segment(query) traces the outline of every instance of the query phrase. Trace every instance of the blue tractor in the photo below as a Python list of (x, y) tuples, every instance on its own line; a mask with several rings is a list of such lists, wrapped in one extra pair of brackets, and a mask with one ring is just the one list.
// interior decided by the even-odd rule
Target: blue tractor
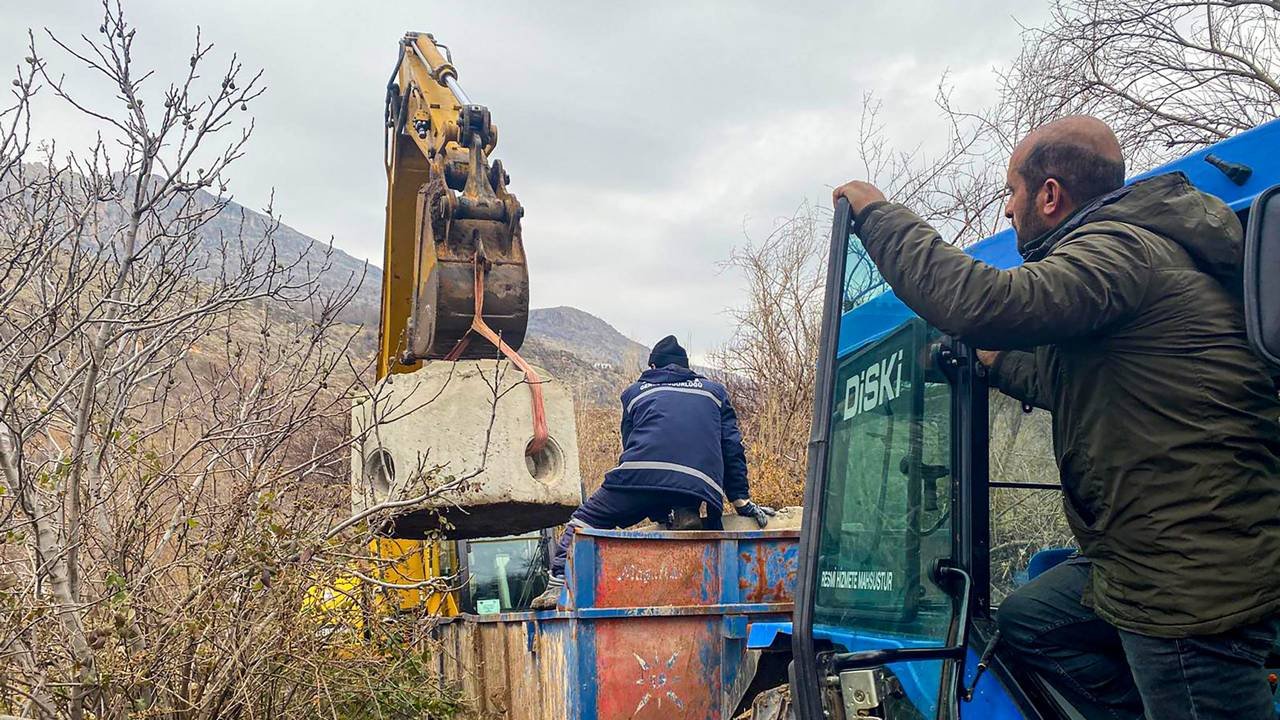
[[(1048, 423), (1020, 422), (1022, 407), (1001, 416), (972, 349), (929, 326), (887, 290), (853, 234), (847, 204), (836, 209), (830, 255), (795, 610), (792, 623), (758, 623), (751, 628), (750, 646), (782, 650), (790, 633), (792, 703), (799, 718), (984, 718), (1078, 718), (1082, 716), (1039, 678), (1003, 663), (990, 649), (1000, 598), (1014, 585), (1040, 573), (1068, 555), (1069, 536), (1047, 522), (1025, 538), (992, 537), (1007, 532), (1007, 520), (1029, 506), (1052, 507), (1061, 489), (1048, 461), (1041, 477), (1025, 477), (994, 466), (991, 447), (1005, 447), (1013, 425), (1026, 439)], [(1280, 365), (1280, 123), (1276, 120), (1132, 179), (1182, 171), (1202, 190), (1218, 195), (1238, 213), (1248, 230), (1246, 277), (1250, 335), (1260, 353)], [(1011, 229), (971, 246), (970, 254), (995, 266), (1011, 267), (1021, 262)]]

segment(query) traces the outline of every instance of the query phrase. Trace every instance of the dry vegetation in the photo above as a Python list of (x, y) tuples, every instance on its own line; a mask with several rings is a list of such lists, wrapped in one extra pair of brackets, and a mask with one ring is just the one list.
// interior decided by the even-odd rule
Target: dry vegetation
[[(372, 529), (406, 505), (450, 492), (466, 481), (426, 466), (407, 474), (402, 497), (352, 515), (346, 482), (350, 448), (363, 437), (347, 437), (352, 396), (378, 393), (367, 386), (363, 330), (336, 321), (357, 288), (325, 289), (326, 256), (284, 254), (275, 240), (275, 220), (253, 230), (228, 219), (226, 170), (239, 158), (252, 129), (247, 110), (262, 93), (259, 77), (197, 37), (192, 53), (167, 70), (169, 85), (133, 63), (134, 33), (117, 5), (107, 4), (98, 31), (73, 42), (34, 36), (0, 116), (0, 715), (41, 718), (447, 717), (460, 702), (435, 684), (425, 625), (408, 616), (370, 623), (368, 613), (394, 585), (380, 580), (386, 563), (365, 553)], [(31, 144), (32, 99), (44, 93), (98, 124), (98, 142), (71, 152)], [(56, 68), (58, 62), (82, 63), (117, 99), (107, 107), (88, 104)], [(216, 220), (238, 231), (210, 232)], [(327, 596), (348, 610), (325, 609)]]
[(823, 294), (825, 241), (828, 214), (808, 205), (762, 242), (744, 245), (733, 254), (727, 265), (746, 276), (750, 303), (731, 312), (738, 328), (732, 341), (713, 355), (714, 362), (724, 370), (740, 422), (748, 457), (752, 495), (754, 500), (776, 506), (801, 505)]
[(579, 458), (584, 493), (589, 494), (601, 486), (606, 472), (617, 465), (621, 450), (621, 436), (620, 432), (621, 410), (615, 405), (608, 406), (579, 402), (576, 406)]

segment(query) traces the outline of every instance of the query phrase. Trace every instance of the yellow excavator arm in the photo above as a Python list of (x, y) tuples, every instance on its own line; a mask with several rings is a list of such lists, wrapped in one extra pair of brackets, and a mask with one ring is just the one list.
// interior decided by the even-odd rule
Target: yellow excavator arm
[(499, 161), (489, 162), (499, 136), (486, 107), (473, 103), (461, 87), (447, 47), (438, 44), (430, 34), (410, 32), (401, 39), (396, 67), (387, 85), (385, 161), (388, 185), (378, 376), (418, 369), (424, 359), (495, 357), (498, 348), (480, 336), (460, 346), (470, 327), (478, 305), (477, 280), (482, 284), (483, 321), (514, 351), (521, 347), (527, 323), (529, 295), (528, 273), (521, 235), (522, 205), (507, 189), (509, 178)]

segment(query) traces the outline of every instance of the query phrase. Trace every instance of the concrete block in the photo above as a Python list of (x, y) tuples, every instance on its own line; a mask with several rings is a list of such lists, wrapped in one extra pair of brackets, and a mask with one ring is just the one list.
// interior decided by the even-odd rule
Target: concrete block
[[(802, 528), (803, 506), (788, 506), (776, 509), (778, 514), (770, 519), (767, 530), (798, 530)], [(731, 508), (721, 517), (725, 531), (752, 531), (761, 529), (754, 519), (736, 515)], [(701, 526), (693, 522), (690, 516), (676, 519), (684, 522), (680, 526), (670, 528), (660, 523), (644, 521), (630, 529), (643, 531), (648, 530), (701, 530)]]
[(525, 455), (533, 434), (531, 394), (520, 370), (506, 360), (471, 360), (454, 363), (435, 361), (412, 373), (391, 375), (378, 386), (373, 398), (355, 404), (352, 427), (354, 436), (363, 438), (352, 451), (352, 504), (356, 513), (379, 502), (414, 498), (453, 479), (468, 478), (461, 487), (412, 507), (412, 512), (397, 517), (387, 532), (399, 537), (424, 537), (437, 529), (456, 539), (518, 534), (564, 523), (582, 499), (574, 407), (570, 392), (539, 368), (550, 440), (538, 457)]
[[(768, 530), (798, 530), (802, 527), (803, 507), (797, 506), (777, 507), (777, 515), (769, 519)], [(748, 531), (761, 529), (754, 519), (738, 516), (730, 508), (723, 517), (723, 523), (726, 531)]]

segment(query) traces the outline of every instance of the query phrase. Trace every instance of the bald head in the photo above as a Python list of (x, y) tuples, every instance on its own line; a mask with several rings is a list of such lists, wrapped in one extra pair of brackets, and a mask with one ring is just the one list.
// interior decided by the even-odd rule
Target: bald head
[(1017, 145), (1011, 158), (1010, 167), (1018, 172), (1032, 189), (1038, 187), (1051, 177), (1062, 185), (1073, 205), (1077, 206), (1122, 186), (1125, 172), (1124, 161), (1119, 142), (1111, 128), (1099, 119), (1088, 116), (1068, 116), (1043, 125), (1032, 132)]
[(1079, 208), (1095, 198), (1120, 188), (1124, 182), (1125, 167), (1120, 145), (1113, 131), (1103, 121), (1087, 116), (1068, 116), (1037, 128), (1018, 144), (1011, 156), (1007, 176), (1009, 196), (1005, 211), (1017, 232), (1020, 245), (1027, 243), (1058, 225)]

